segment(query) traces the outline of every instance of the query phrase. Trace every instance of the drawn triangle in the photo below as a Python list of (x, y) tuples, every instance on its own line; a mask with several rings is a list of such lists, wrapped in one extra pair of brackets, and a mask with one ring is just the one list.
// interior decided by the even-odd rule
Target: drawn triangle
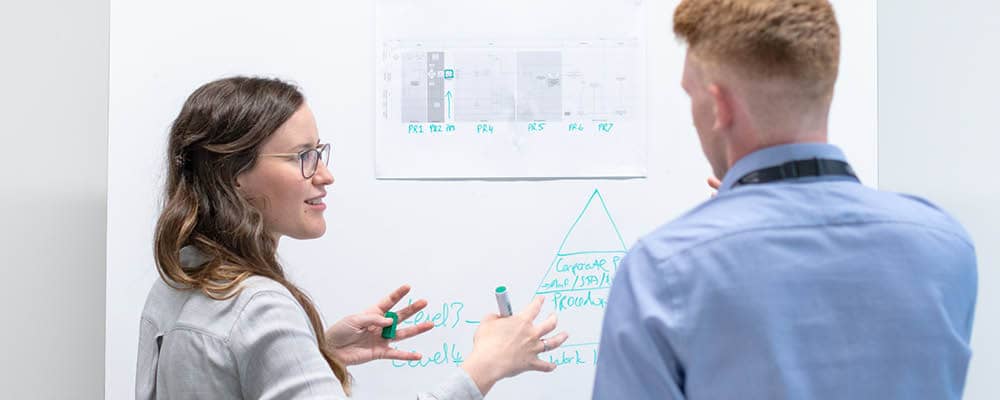
[(575, 219), (536, 290), (536, 294), (572, 292), (609, 289), (618, 264), (626, 253), (627, 249), (599, 191), (595, 189), (583, 209)]
[(595, 189), (588, 201), (565, 237), (558, 251), (558, 255), (566, 255), (582, 253), (617, 252), (623, 252), (627, 250), (619, 231), (610, 214), (599, 190)]
[(600, 332), (600, 326), (610, 289), (619, 264), (628, 251), (600, 192), (595, 190), (572, 224), (558, 250), (536, 290), (535, 294), (547, 296), (545, 309), (559, 314), (560, 327), (573, 332), (573, 338), (563, 346), (566, 350), (547, 355), (551, 362), (558, 362), (571, 353), (570, 358), (578, 357), (580, 353), (595, 354)]

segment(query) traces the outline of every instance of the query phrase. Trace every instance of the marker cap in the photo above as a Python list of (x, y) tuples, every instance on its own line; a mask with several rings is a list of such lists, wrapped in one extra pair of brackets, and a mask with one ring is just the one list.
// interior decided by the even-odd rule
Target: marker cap
[(500, 316), (503, 317), (511, 316), (513, 314), (508, 292), (506, 286), (498, 286), (495, 290), (495, 295), (498, 306)]
[(390, 339), (394, 338), (396, 335), (396, 330), (399, 318), (397, 314), (391, 311), (385, 312), (385, 317), (393, 319), (392, 325), (384, 327), (382, 330), (381, 335), (383, 338)]

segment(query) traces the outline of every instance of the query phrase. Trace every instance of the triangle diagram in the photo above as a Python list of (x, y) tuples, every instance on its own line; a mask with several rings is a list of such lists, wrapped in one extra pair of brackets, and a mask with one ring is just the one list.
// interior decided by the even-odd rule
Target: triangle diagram
[(617, 252), (628, 251), (599, 191), (595, 189), (577, 218), (574, 222), (561, 244), (557, 254), (566, 255), (587, 252)]
[(559, 315), (559, 328), (573, 333), (571, 340), (562, 346), (567, 349), (562, 354), (574, 347), (573, 353), (593, 351), (596, 358), (596, 347), (607, 298), (618, 265), (628, 250), (599, 190), (594, 191), (570, 227), (546, 273), (537, 287), (535, 294), (546, 296), (546, 307)]

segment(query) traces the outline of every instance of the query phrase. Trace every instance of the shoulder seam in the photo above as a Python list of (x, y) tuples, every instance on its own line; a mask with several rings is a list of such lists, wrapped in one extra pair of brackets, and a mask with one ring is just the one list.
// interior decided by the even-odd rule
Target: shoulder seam
[[(227, 340), (205, 329), (175, 321), (172, 325), (170, 329), (161, 332), (165, 335), (178, 329), (196, 332), (224, 341)], [(194, 292), (192, 292), (187, 294), (182, 304), (178, 308), (179, 312), (183, 312), (187, 307), (191, 300)], [(161, 328), (157, 327), (158, 332)]]
[(207, 330), (199, 328), (195, 326), (183, 324), (175, 324), (172, 328), (162, 333), (165, 334), (163, 335), (176, 331), (185, 331), (197, 333), (206, 336), (210, 337), (223, 342), (227, 342), (226, 338), (220, 336)]

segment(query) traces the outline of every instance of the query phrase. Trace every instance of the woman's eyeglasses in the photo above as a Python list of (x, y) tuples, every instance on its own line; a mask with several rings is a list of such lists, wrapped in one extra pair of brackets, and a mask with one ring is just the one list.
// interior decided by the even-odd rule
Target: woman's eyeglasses
[(300, 167), (302, 175), (305, 179), (309, 179), (314, 176), (318, 168), (319, 161), (322, 160), (328, 167), (331, 148), (331, 144), (320, 144), (317, 148), (308, 149), (298, 153), (282, 153), (260, 154), (263, 157), (282, 157), (286, 158), (297, 157), (300, 162)]

